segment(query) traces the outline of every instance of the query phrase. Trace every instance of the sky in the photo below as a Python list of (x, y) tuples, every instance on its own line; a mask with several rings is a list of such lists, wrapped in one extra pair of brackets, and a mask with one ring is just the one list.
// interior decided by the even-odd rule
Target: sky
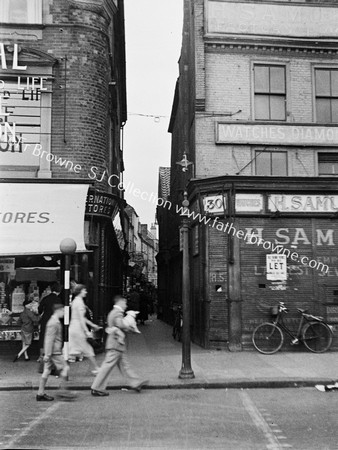
[[(124, 159), (125, 171), (123, 176), (125, 187), (132, 184), (142, 192), (146, 192), (149, 196), (152, 192), (157, 198), (158, 188), (158, 171), (160, 166), (170, 166), (170, 158), (171, 134), (167, 132), (168, 128), (176, 81), (178, 76), (178, 63), (181, 47), (183, 19), (183, 0), (125, 0), (126, 65), (127, 87), (127, 101), (128, 119), (124, 129)], [(150, 202), (136, 197), (131, 193), (126, 192), (125, 199), (136, 211), (142, 223), (152, 224), (155, 220), (155, 205)], [(157, 121), (152, 117), (145, 116), (163, 116)]]

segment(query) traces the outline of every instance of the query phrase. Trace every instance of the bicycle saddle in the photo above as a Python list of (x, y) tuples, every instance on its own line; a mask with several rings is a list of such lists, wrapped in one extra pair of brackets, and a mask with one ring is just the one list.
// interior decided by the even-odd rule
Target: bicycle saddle
[(307, 313), (308, 311), (308, 309), (303, 309), (297, 308), (297, 311), (303, 314), (303, 313)]

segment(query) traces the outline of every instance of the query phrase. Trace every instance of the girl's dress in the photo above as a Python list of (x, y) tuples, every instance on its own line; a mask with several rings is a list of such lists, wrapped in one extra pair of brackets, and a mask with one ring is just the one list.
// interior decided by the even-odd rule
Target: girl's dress
[(86, 307), (81, 297), (75, 297), (72, 302), (71, 309), (71, 319), (69, 327), (69, 355), (76, 356), (81, 356), (90, 357), (95, 355), (93, 348), (87, 341), (86, 331), (88, 331), (87, 327), (84, 325), (86, 322)]

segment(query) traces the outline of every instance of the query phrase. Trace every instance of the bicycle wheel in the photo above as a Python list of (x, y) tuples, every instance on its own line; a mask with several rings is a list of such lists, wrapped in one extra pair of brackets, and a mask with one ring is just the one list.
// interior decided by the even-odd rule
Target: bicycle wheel
[(253, 330), (252, 340), (254, 347), (260, 352), (264, 354), (271, 354), (275, 353), (282, 347), (284, 339), (283, 334), (280, 328), (276, 325), (272, 323), (263, 323), (255, 328), (254, 332)]
[(331, 330), (325, 323), (321, 322), (310, 322), (305, 325), (302, 331), (302, 339), (305, 346), (312, 352), (318, 353), (322, 353), (326, 351), (330, 348), (333, 339)]

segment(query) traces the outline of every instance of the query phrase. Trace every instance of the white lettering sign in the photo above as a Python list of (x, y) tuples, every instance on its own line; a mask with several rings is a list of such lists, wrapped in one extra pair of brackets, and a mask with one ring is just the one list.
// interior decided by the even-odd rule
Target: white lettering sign
[(267, 280), (287, 280), (287, 262), (286, 255), (268, 254), (266, 257), (266, 276)]
[(290, 145), (314, 145), (337, 146), (338, 138), (338, 127), (332, 126), (328, 127), (316, 126), (276, 125), (266, 125), (254, 124), (250, 125), (242, 124), (233, 124), (217, 123), (216, 138), (216, 143), (251, 144), (267, 144)]
[(259, 212), (263, 210), (263, 196), (260, 194), (236, 194), (236, 212)]
[(321, 195), (284, 195), (274, 194), (268, 196), (268, 208), (270, 211), (291, 212), (334, 212), (338, 211), (338, 195), (332, 195), (327, 196)]
[(88, 184), (68, 184), (0, 183), (0, 255), (7, 256), (29, 254), (45, 254), (60, 253), (60, 242), (65, 238), (73, 238), (77, 245), (77, 251), (86, 251), (84, 240), (84, 221), (86, 200), (88, 188)]
[(224, 212), (226, 208), (226, 199), (224, 196), (220, 195), (216, 195), (212, 196), (207, 196), (203, 198), (203, 202), (204, 208), (205, 213), (214, 214), (219, 214), (224, 213)]
[(263, 35), (308, 37), (313, 36), (336, 36), (338, 31), (338, 9), (333, 7), (323, 7), (319, 5), (273, 4), (264, 3), (211, 1), (206, 2), (208, 6), (207, 17), (207, 33), (221, 33), (250, 34)]

